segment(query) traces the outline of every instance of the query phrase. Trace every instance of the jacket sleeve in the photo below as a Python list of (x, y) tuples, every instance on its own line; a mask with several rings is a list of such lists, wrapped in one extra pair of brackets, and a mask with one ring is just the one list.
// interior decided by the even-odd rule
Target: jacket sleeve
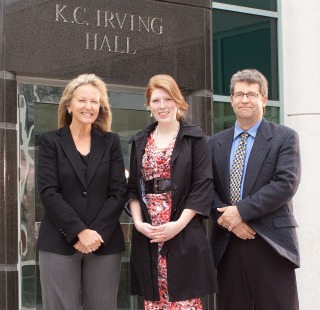
[(107, 244), (114, 231), (118, 226), (120, 216), (123, 210), (127, 191), (124, 162), (121, 147), (119, 136), (115, 135), (112, 146), (110, 149), (110, 161), (109, 186), (107, 190), (108, 196), (98, 215), (94, 221), (90, 224), (89, 228), (98, 232), (102, 237), (106, 245)]
[(206, 217), (210, 216), (211, 207), (214, 193), (213, 181), (212, 177), (211, 158), (208, 144), (205, 136), (204, 135), (200, 138), (194, 139), (192, 146), (192, 159), (191, 186), (189, 190), (187, 199), (185, 203), (184, 209), (191, 209), (196, 211), (200, 213)]
[(222, 208), (228, 206), (228, 205), (221, 200), (219, 196), (219, 195), (215, 189), (214, 194), (214, 196), (212, 206), (211, 212), (212, 210), (212, 215), (213, 219), (217, 221), (222, 214), (222, 213), (217, 211), (217, 208)]
[[(228, 206), (228, 204), (223, 201), (219, 193), (223, 193), (223, 190), (222, 190), (220, 181), (216, 172), (216, 166), (215, 162), (212, 157), (211, 163), (212, 161), (212, 168), (214, 183), (214, 195), (212, 203), (212, 209), (211, 207), (212, 215), (213, 219), (217, 221), (221, 215), (221, 212), (219, 212), (218, 213), (217, 208), (222, 208)], [(211, 150), (211, 154), (213, 154), (213, 150)], [(212, 147), (211, 144), (210, 147)]]
[(290, 133), (278, 151), (274, 168), (273, 178), (267, 184), (263, 186), (251, 195), (249, 195), (237, 203), (237, 206), (240, 214), (243, 221), (249, 221), (263, 216), (274, 211), (285, 204), (292, 199), (297, 190), (300, 181), (301, 169), (299, 143), (298, 134), (294, 131), (290, 131)]
[(71, 243), (74, 242), (77, 237), (78, 233), (87, 228), (85, 224), (81, 221), (79, 217), (72, 207), (64, 200), (60, 191), (58, 156), (56, 145), (50, 134), (42, 134), (39, 142), (38, 165), (38, 187), (41, 200), (47, 215), (59, 230), (63, 233), (66, 238), (67, 242)]
[(138, 184), (137, 162), (136, 150), (136, 146), (134, 141), (132, 145), (130, 157), (130, 171), (128, 181), (128, 188), (127, 201), (129, 201), (133, 199), (139, 199)]

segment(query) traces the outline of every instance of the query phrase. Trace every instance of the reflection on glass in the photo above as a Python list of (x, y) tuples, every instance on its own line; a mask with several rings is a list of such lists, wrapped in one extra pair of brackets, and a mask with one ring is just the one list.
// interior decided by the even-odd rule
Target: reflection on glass
[(213, 40), (214, 82), (214, 94), (229, 95), (229, 84), (232, 75), (239, 70), (247, 68), (254, 68), (262, 72), (266, 77), (269, 82), (269, 98), (272, 100), (278, 100), (279, 94), (278, 88), (277, 37), (277, 20), (273, 18), (214, 9), (213, 12)]
[(222, 3), (240, 6), (248, 7), (252, 8), (265, 10), (276, 11), (277, 9), (277, 0), (216, 0), (212, 2), (215, 2)]
[[(19, 84), (20, 101), (20, 134), (20, 158), (21, 180), (20, 184), (21, 202), (21, 228), (22, 250), (22, 282), (22, 308), (42, 309), (41, 288), (39, 277), (38, 259), (36, 245), (36, 236), (43, 217), (44, 210), (37, 191), (36, 181), (37, 154), (40, 135), (45, 132), (57, 129), (57, 121), (58, 103), (64, 88)], [(129, 159), (131, 148), (127, 141), (139, 131), (151, 123), (150, 112), (146, 111), (143, 94), (133, 93), (109, 92), (113, 115), (113, 123), (112, 130), (119, 134), (126, 168), (129, 172)], [(120, 284), (118, 298), (118, 309), (143, 309), (143, 301), (140, 297), (130, 296), (130, 256), (131, 242), (132, 220), (124, 211), (120, 219), (126, 242), (126, 250), (123, 254)]]
[[(18, 89), (20, 97), (20, 179), (21, 231), (21, 277), (21, 300), (23, 308), (34, 309), (37, 305), (41, 304), (41, 300), (39, 274), (36, 246), (36, 237), (38, 229), (37, 223), (41, 217), (42, 207), (38, 198), (35, 176), (36, 176), (37, 138), (37, 127), (40, 130), (44, 129), (48, 130), (57, 128), (51, 126), (53, 113), (45, 119), (40, 118), (43, 113), (39, 113), (36, 102), (40, 101), (47, 102), (54, 102), (60, 98), (62, 89), (60, 88), (47, 87), (19, 84)], [(37, 122), (41, 125), (36, 126)], [(47, 104), (46, 107), (51, 106)]]
[[(233, 126), (236, 120), (236, 117), (234, 113), (230, 102), (219, 102), (215, 101), (213, 105), (214, 115), (214, 133), (216, 133)], [(279, 108), (277, 107), (266, 106), (266, 109), (264, 117), (268, 120), (273, 122), (278, 124), (280, 120), (279, 115)]]

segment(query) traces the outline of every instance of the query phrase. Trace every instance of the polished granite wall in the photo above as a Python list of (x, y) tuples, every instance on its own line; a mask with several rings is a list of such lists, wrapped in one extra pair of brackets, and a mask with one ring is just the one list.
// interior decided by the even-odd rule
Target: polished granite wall
[[(7, 0), (5, 10), (5, 29), (6, 43), (5, 48), (6, 70), (21, 75), (59, 79), (70, 79), (83, 72), (93, 72), (105, 79), (107, 83), (114, 84), (145, 87), (149, 78), (154, 74), (166, 73), (175, 77), (180, 87), (189, 93), (193, 91), (203, 91), (207, 92), (212, 90), (211, 37), (211, 1), (205, 0), (154, 1), (138, 0), (97, 0), (93, 1), (85, 0), (54, 1), (36, 0)], [(203, 119), (191, 114), (190, 121), (203, 126)], [(211, 127), (204, 126), (204, 131), (211, 135)], [(208, 108), (206, 103), (208, 99), (204, 99), (204, 111)], [(211, 114), (207, 113), (210, 119)]]
[(52, 79), (67, 80), (85, 72), (92, 72), (103, 78), (109, 84), (144, 87), (152, 75), (160, 73), (170, 74), (176, 79), (190, 105), (189, 119), (194, 123), (200, 125), (207, 134), (211, 134), (212, 75), (211, 50), (211, 0), (165, 0), (161, 1), (141, 0), (66, 0), (58, 1), (36, 0), (0, 0), (0, 173), (0, 310), (18, 310), (19, 291), (18, 260), (18, 183), (18, 159), (19, 149), (17, 114), (18, 116), (16, 76)]

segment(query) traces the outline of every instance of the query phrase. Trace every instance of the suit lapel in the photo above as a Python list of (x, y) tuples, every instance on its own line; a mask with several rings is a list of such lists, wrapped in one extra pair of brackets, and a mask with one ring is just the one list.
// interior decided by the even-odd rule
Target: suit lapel
[(57, 133), (60, 137), (58, 140), (70, 163), (73, 168), (77, 174), (81, 182), (86, 189), (86, 182), (85, 177), (82, 166), (80, 161), (80, 157), (77, 150), (72, 137), (70, 130), (68, 126), (62, 127), (64, 128), (59, 129)]
[(158, 123), (156, 122), (154, 122), (146, 128), (138, 133), (127, 142), (129, 143), (133, 143), (131, 142), (135, 141), (135, 149), (137, 161), (137, 172), (140, 173), (142, 165), (142, 158), (144, 154), (146, 145), (147, 138), (150, 133), (154, 130)]
[(107, 142), (107, 136), (105, 133), (98, 131), (94, 128), (92, 128), (91, 139), (90, 155), (88, 164), (87, 177), (87, 185), (89, 186), (90, 183), (98, 167), (107, 145), (106, 140)]
[(146, 141), (147, 137), (145, 136), (140, 136), (135, 138), (137, 139), (135, 140), (136, 144), (136, 148), (137, 164), (137, 171), (140, 175), (140, 173), (142, 166), (142, 158), (144, 154), (146, 145)]
[(251, 151), (246, 170), (243, 192), (243, 197), (248, 196), (256, 181), (259, 175), (261, 168), (268, 153), (270, 148), (268, 141), (273, 137), (269, 129), (268, 122), (263, 118), (262, 121), (257, 132), (253, 146)]
[(177, 158), (178, 157), (182, 150), (182, 144), (183, 138), (184, 136), (188, 136), (197, 138), (201, 138), (202, 137), (202, 133), (197, 130), (194, 125), (184, 122), (180, 122), (180, 129), (176, 138), (176, 139), (172, 155), (172, 163), (174, 163)]
[(225, 131), (224, 135), (221, 136), (218, 142), (219, 148), (213, 155), (215, 159), (216, 167), (218, 174), (220, 177), (221, 184), (224, 191), (226, 199), (230, 202), (230, 153), (233, 140), (234, 131), (234, 127), (233, 127)]

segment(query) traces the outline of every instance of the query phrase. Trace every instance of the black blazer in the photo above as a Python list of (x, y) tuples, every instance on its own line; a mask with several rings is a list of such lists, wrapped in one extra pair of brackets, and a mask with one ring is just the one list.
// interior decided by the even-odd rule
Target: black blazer
[[(293, 206), (292, 199), (300, 183), (301, 169), (299, 143), (298, 134), (290, 128), (272, 123), (262, 119), (251, 151), (244, 178), (243, 199), (236, 204), (243, 221), (248, 223), (264, 240), (282, 256), (290, 261), (298, 268), (300, 262), (299, 251), (296, 230), (297, 224), (293, 214)], [(216, 208), (231, 205), (229, 181), (230, 177), (230, 153), (234, 131), (233, 127), (216, 134), (208, 140), (212, 152), (213, 172), (215, 191), (213, 206), (213, 216), (217, 219), (220, 215)], [(230, 233), (221, 227), (214, 221), (213, 226), (212, 247), (216, 266), (218, 265), (229, 241)]]
[(106, 133), (92, 127), (90, 154), (86, 176), (77, 150), (70, 132), (69, 125), (56, 131), (46, 133), (40, 136), (38, 163), (38, 186), (42, 203), (45, 209), (45, 215), (41, 224), (38, 242), (39, 249), (45, 251), (68, 255), (75, 253), (73, 246), (77, 240), (78, 233), (87, 228), (97, 231), (102, 236), (104, 243), (94, 254), (106, 254), (120, 252), (125, 249), (124, 240), (119, 220), (126, 197), (126, 183), (123, 158), (119, 138), (117, 134), (110, 132)]

